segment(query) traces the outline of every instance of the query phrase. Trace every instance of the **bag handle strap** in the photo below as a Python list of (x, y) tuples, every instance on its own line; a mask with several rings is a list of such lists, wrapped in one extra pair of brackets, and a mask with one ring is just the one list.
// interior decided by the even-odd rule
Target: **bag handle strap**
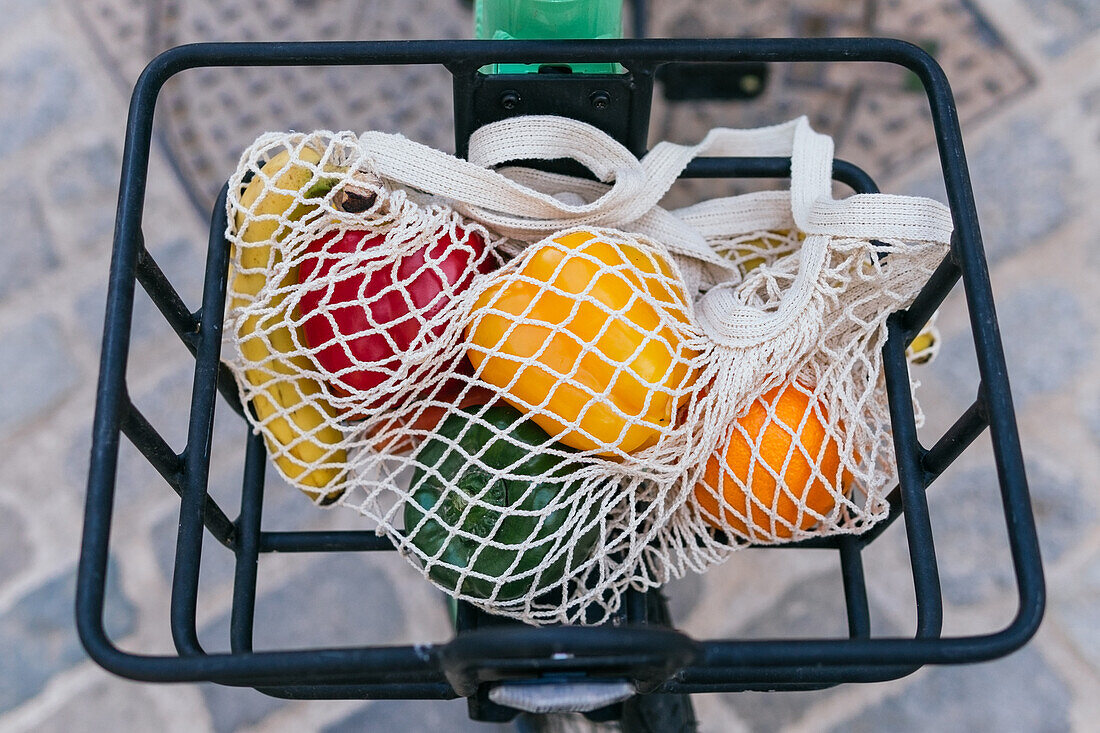
[[(738, 302), (736, 291), (728, 286), (717, 286), (702, 296), (696, 306), (696, 318), (704, 332), (718, 344), (743, 348), (767, 345), (788, 351), (797, 350), (796, 344), (809, 344), (816, 338), (816, 319), (806, 317), (817, 290), (817, 283), (830, 251), (831, 238), (825, 232), (810, 232), (810, 224), (818, 202), (831, 200), (833, 154), (833, 139), (812, 130), (805, 116), (784, 124), (754, 131), (755, 135), (747, 136), (754, 145), (755, 155), (789, 155), (791, 159), (791, 184), (788, 198), (768, 192), (727, 199), (720, 208), (714, 204), (688, 212), (688, 219), (710, 214), (710, 226), (720, 229), (734, 221), (744, 231), (748, 212), (757, 218), (761, 229), (766, 229), (782, 214), (787, 214), (800, 229), (808, 234), (800, 249), (799, 267), (795, 280), (783, 295), (776, 310), (767, 311)], [(738, 146), (743, 138), (723, 131), (713, 131), (718, 140), (707, 150), (727, 155), (739, 153)], [(747, 213), (731, 203), (749, 207)]]
[(806, 116), (786, 123), (752, 130), (713, 129), (699, 145), (689, 148), (660, 142), (642, 161), (643, 168), (650, 172), (665, 166), (679, 174), (691, 159), (704, 155), (727, 156), (791, 156), (791, 192), (760, 192), (712, 200), (672, 212), (681, 221), (713, 238), (759, 230), (782, 228), (792, 220), (804, 233), (864, 239), (893, 239), (949, 244), (953, 227), (950, 210), (941, 203), (928, 198), (879, 194), (858, 194), (839, 200), (832, 199), (833, 142), (830, 137), (813, 131)]
[[(566, 118), (546, 116), (529, 116), (500, 121), (481, 128), (470, 138), (470, 160), (463, 160), (400, 136), (377, 132), (363, 133), (358, 142), (377, 173), (401, 184), (432, 194), (447, 197), (469, 209), (471, 214), (503, 231), (539, 236), (575, 224), (609, 224), (616, 213), (636, 200), (645, 186), (645, 174), (639, 162), (624, 146), (590, 125)], [(488, 167), (510, 160), (571, 158), (585, 165), (602, 181), (611, 185), (596, 199), (588, 203), (566, 203), (549, 194), (530, 188)]]
[[(666, 244), (672, 251), (729, 268), (731, 263), (716, 255), (690, 221), (659, 208), (658, 203), (692, 160), (701, 156), (790, 156), (792, 160), (791, 191), (749, 195), (742, 202), (738, 197), (722, 200), (734, 204), (724, 217), (718, 207), (711, 207), (707, 213), (709, 231), (726, 226), (727, 233), (745, 231), (745, 202), (758, 210), (765, 228), (785, 211), (802, 230), (812, 225), (812, 209), (818, 201), (830, 200), (833, 144), (830, 137), (814, 132), (805, 116), (782, 124), (754, 129), (715, 128), (696, 146), (659, 142), (639, 163), (645, 179), (639, 189), (631, 189), (632, 198), (620, 205), (601, 184), (581, 181), (565, 176), (533, 172), (522, 174), (526, 183), (548, 190), (598, 196), (589, 207), (602, 213), (597, 224), (640, 231)], [(617, 181), (634, 172), (634, 157), (602, 131), (584, 123), (554, 117), (528, 116), (492, 123), (479, 129), (470, 138), (470, 162), (487, 167), (515, 160), (569, 157), (582, 163), (605, 182), (611, 176)], [(540, 232), (588, 222), (554, 220), (549, 222), (519, 222)], [(602, 147), (616, 150), (618, 156), (611, 165), (598, 166), (591, 153)], [(493, 219), (491, 213), (483, 210), (473, 212), (480, 220)], [(522, 169), (511, 169), (512, 181)]]
[[(566, 117), (523, 116), (488, 124), (470, 136), (470, 159), (465, 161), (400, 136), (377, 132), (365, 132), (358, 141), (378, 173), (401, 184), (452, 200), (461, 213), (476, 218), (503, 235), (530, 242), (566, 227), (591, 225), (636, 230), (664, 243), (673, 253), (730, 269), (732, 265), (713, 251), (706, 239), (770, 228), (777, 221), (792, 221), (807, 234), (949, 242), (952, 221), (946, 207), (932, 200), (877, 194), (853, 196), (837, 202), (831, 198), (832, 139), (812, 130), (805, 116), (774, 126), (742, 130), (716, 127), (696, 146), (660, 142), (639, 162), (624, 146), (596, 127)], [(791, 188), (789, 192), (765, 192), (717, 200), (671, 213), (656, 205), (691, 161), (703, 155), (733, 156), (756, 155), (791, 156), (792, 162)], [(546, 160), (570, 158), (588, 167), (600, 181), (591, 181), (519, 168), (491, 169), (506, 162), (528, 159)]]

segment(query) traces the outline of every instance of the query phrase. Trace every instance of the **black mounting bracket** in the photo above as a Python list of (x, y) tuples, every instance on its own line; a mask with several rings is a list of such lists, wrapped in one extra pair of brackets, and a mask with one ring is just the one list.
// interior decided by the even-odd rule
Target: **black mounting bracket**
[(562, 67), (544, 65), (540, 73), (518, 74), (486, 74), (474, 69), (454, 74), (454, 110), (456, 150), (459, 157), (467, 157), (469, 136), (477, 129), (487, 124), (512, 117), (530, 115), (557, 115), (582, 121), (597, 127), (625, 145), (634, 155), (641, 157), (646, 151), (654, 75), (647, 70), (610, 74), (564, 73)]

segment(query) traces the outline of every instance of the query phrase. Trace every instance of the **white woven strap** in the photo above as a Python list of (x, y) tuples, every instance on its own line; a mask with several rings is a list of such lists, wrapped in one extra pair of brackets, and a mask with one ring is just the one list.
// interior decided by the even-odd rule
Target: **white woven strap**
[[(691, 160), (701, 156), (788, 156), (792, 157), (791, 193), (721, 199), (707, 203), (708, 232), (741, 233), (753, 229), (752, 211), (765, 223), (776, 220), (785, 207), (803, 232), (840, 236), (949, 242), (952, 226), (948, 210), (940, 203), (924, 198), (867, 194), (836, 201), (831, 198), (832, 139), (813, 131), (805, 117), (774, 126), (745, 130), (716, 128), (695, 146), (659, 142), (640, 163), (625, 147), (597, 128), (579, 121), (554, 116), (523, 116), (485, 125), (471, 136), (467, 162), (397, 135), (369, 131), (360, 136), (360, 145), (381, 175), (413, 188), (451, 199), (469, 214), (509, 236), (530, 240), (567, 227), (589, 225), (625, 228), (644, 217), (679, 231), (672, 239), (707, 262), (714, 259), (701, 245), (698, 232), (683, 234), (683, 228), (654, 209)], [(496, 171), (490, 168), (510, 161), (570, 158), (588, 167), (602, 183), (565, 176), (513, 168)], [(554, 195), (568, 192), (577, 193), (584, 201)], [(691, 216), (676, 215), (687, 224), (695, 224)]]
[[(701, 232), (657, 205), (691, 161), (705, 155), (730, 156), (790, 155), (800, 185), (769, 199), (767, 221), (796, 210), (795, 222), (808, 221), (810, 206), (821, 197), (827, 198), (831, 186), (832, 140), (813, 131), (804, 117), (771, 127), (743, 130), (720, 128), (711, 131), (699, 144), (690, 146), (664, 142), (657, 144), (640, 162), (600, 129), (577, 121), (547, 116), (526, 116), (485, 125), (470, 137), (469, 163), (489, 167), (517, 160), (571, 158), (588, 167), (603, 183), (517, 168), (499, 172), (513, 184), (524, 185), (542, 201), (548, 195), (556, 201), (557, 210), (549, 220), (538, 220), (539, 213), (525, 210), (524, 201), (516, 200), (505, 210), (482, 206), (462, 192), (446, 196), (471, 205), (466, 213), (512, 236), (539, 238), (564, 226), (603, 225), (643, 233), (666, 245), (671, 252), (732, 270), (732, 263), (714, 252)], [(710, 216), (726, 235), (744, 231), (743, 207), (734, 206), (726, 215)], [(575, 193), (591, 204), (571, 206), (563, 202), (562, 193)]]
[[(561, 229), (578, 226), (608, 226), (647, 234), (666, 245), (672, 252), (731, 269), (732, 263), (713, 252), (703, 236), (656, 205), (690, 162), (699, 155), (756, 155), (791, 154), (796, 134), (809, 134), (825, 142), (825, 148), (799, 147), (808, 156), (819, 153), (819, 157), (794, 164), (799, 168), (820, 171), (818, 178), (827, 185), (831, 164), (831, 143), (826, 136), (817, 136), (803, 119), (772, 127), (753, 130), (716, 129), (695, 147), (661, 142), (640, 163), (626, 148), (598, 128), (572, 119), (550, 116), (524, 116), (485, 125), (471, 136), (467, 162), (396, 135), (368, 131), (360, 137), (360, 145), (377, 173), (406, 186), (451, 199), (458, 210), (505, 235), (522, 240), (536, 240)], [(564, 158), (576, 160), (593, 172), (600, 182), (516, 168), (494, 171), (491, 167), (516, 160), (549, 160)], [(742, 224), (729, 218), (730, 232)], [(776, 210), (791, 207), (789, 198), (783, 206), (776, 202)], [(562, 195), (576, 193), (580, 201)]]
[(813, 205), (820, 198), (828, 198), (831, 185), (833, 147), (831, 138), (812, 131), (805, 116), (782, 124), (761, 128), (741, 130), (726, 128), (714, 128), (696, 146), (687, 146), (664, 142), (657, 144), (641, 162), (651, 181), (670, 186), (693, 159), (703, 156), (737, 157), (746, 156), (788, 156), (792, 158), (791, 191), (784, 199), (801, 229)]
[(838, 201), (832, 198), (833, 143), (830, 137), (814, 131), (805, 116), (786, 123), (752, 130), (714, 129), (696, 147), (659, 143), (641, 162), (649, 174), (661, 180), (673, 169), (679, 174), (690, 160), (702, 156), (791, 156), (791, 192), (762, 192), (711, 200), (673, 212), (676, 217), (710, 239), (753, 231), (788, 227), (792, 221), (805, 233), (841, 237), (949, 243), (953, 227), (949, 208), (928, 198), (879, 194), (854, 195)]
[[(433, 191), (470, 205), (470, 213), (486, 223), (524, 235), (540, 236), (564, 227), (594, 224), (642, 232), (666, 244), (673, 252), (729, 268), (729, 261), (717, 256), (704, 240), (794, 224), (804, 232), (838, 236), (894, 238), (945, 241), (950, 234), (950, 218), (944, 206), (928, 199), (878, 195), (856, 196), (837, 203), (831, 196), (833, 145), (831, 138), (813, 131), (805, 117), (769, 127), (744, 130), (716, 128), (693, 147), (661, 141), (638, 163), (628, 151), (602, 131), (585, 123), (549, 116), (527, 116), (485, 125), (470, 137), (470, 162), (486, 167), (523, 159), (571, 158), (584, 164), (602, 181), (614, 180), (614, 185), (515, 167), (497, 172), (508, 182), (500, 190), (511, 196), (511, 186), (518, 185), (540, 201), (553, 198), (555, 210), (550, 221), (538, 220), (540, 213), (526, 208), (525, 201), (515, 200), (505, 209), (483, 206), (465, 192)], [(699, 207), (669, 213), (657, 205), (690, 162), (700, 156), (791, 156), (791, 187), (789, 192), (763, 192), (705, 202)], [(588, 204), (567, 204), (562, 193), (575, 193)]]
[(807, 310), (816, 301), (813, 296), (818, 289), (818, 280), (829, 252), (830, 238), (823, 235), (808, 235), (802, 244), (798, 273), (794, 281), (781, 298), (778, 308), (769, 310), (742, 304), (738, 301), (733, 282), (712, 288), (700, 297), (695, 306), (696, 320), (704, 332), (715, 342), (726, 346), (746, 348), (768, 344), (771, 349), (785, 350), (797, 343), (808, 344), (814, 342), (820, 329), (820, 319)]
[[(615, 219), (614, 228), (645, 235), (665, 246), (672, 254), (694, 259), (729, 270), (734, 268), (734, 263), (716, 252), (707, 241), (705, 234), (662, 207), (653, 205), (641, 215), (630, 221)], [(561, 201), (574, 196), (586, 201), (594, 200), (606, 193), (608, 186), (599, 182), (522, 167), (505, 167), (500, 169), (500, 173), (515, 181), (544, 192), (551, 193)]]
[(817, 328), (818, 319), (807, 317), (806, 309), (812, 303), (819, 275), (829, 252), (830, 237), (823, 233), (811, 232), (809, 225), (818, 202), (831, 200), (833, 145), (830, 137), (813, 132), (804, 116), (784, 124), (755, 130), (713, 129), (697, 147), (681, 153), (693, 157), (701, 155), (740, 156), (791, 156), (791, 186), (789, 192), (762, 192), (710, 202), (679, 212), (680, 220), (717, 238), (734, 233), (789, 228), (790, 221), (809, 234), (801, 248), (798, 274), (775, 310), (765, 310), (740, 304), (732, 287), (713, 287), (696, 303), (696, 318), (703, 331), (717, 343), (741, 348), (764, 345), (782, 348), (814, 340), (808, 333), (792, 334), (792, 330), (806, 331)]
[[(735, 234), (742, 234), (758, 231), (769, 231), (788, 230), (796, 226), (791, 211), (791, 195), (786, 191), (761, 191), (729, 197), (708, 200), (670, 212), (678, 221), (694, 230), (707, 240), (723, 239)], [(731, 225), (734, 221), (739, 222), (736, 229)]]
[[(457, 210), (508, 237), (532, 242), (562, 229), (581, 226), (604, 226), (642, 233), (665, 245), (673, 254), (731, 271), (734, 263), (716, 253), (709, 242), (749, 232), (790, 228), (792, 224), (808, 235), (821, 235), (821, 241), (806, 239), (800, 264), (802, 271), (778, 311), (765, 313), (732, 303), (733, 292), (718, 287), (697, 306), (705, 330), (719, 342), (773, 338), (796, 322), (810, 300), (809, 290), (827, 255), (829, 237), (949, 242), (952, 228), (950, 213), (942, 204), (928, 199), (877, 194), (859, 195), (838, 201), (831, 197), (833, 144), (830, 137), (814, 132), (805, 116), (774, 126), (744, 130), (716, 128), (695, 146), (659, 142), (640, 162), (623, 146), (598, 128), (575, 120), (551, 116), (524, 116), (492, 123), (477, 130), (470, 138), (469, 160), (462, 160), (399, 136), (369, 131), (358, 139), (375, 172), (404, 185), (451, 200)], [(657, 204), (693, 159), (708, 156), (791, 156), (790, 191), (760, 192), (709, 201), (671, 213)], [(564, 158), (576, 160), (593, 172), (595, 181), (517, 167), (493, 168), (517, 160), (550, 160)]]
[(842, 200), (822, 199), (815, 202), (802, 229), (808, 233), (819, 233), (831, 236), (865, 239), (896, 239), (907, 241), (934, 242), (945, 245), (950, 244), (953, 225), (950, 210), (940, 202), (928, 198), (882, 194), (858, 194)]
[(709, 238), (721, 238), (724, 233), (784, 229), (792, 222), (807, 235), (801, 247), (798, 275), (782, 297), (778, 309), (765, 310), (740, 304), (732, 287), (714, 287), (698, 301), (695, 312), (701, 328), (717, 343), (743, 348), (769, 344), (769, 348), (782, 349), (813, 342), (821, 321), (811, 308), (821, 300), (813, 298), (833, 238), (888, 239), (949, 243), (952, 227), (949, 209), (930, 199), (875, 194), (853, 196), (838, 202), (831, 197), (833, 146), (831, 138), (812, 131), (805, 116), (785, 124), (754, 131), (755, 135), (736, 135), (737, 131), (713, 130), (699, 147), (711, 154), (744, 155), (743, 143), (752, 143), (755, 155), (791, 155), (791, 186), (788, 201), (781, 192), (765, 192), (709, 201), (675, 213), (682, 221)]
[[(378, 174), (413, 188), (452, 199), (464, 212), (507, 235), (530, 240), (570, 226), (593, 225), (612, 226), (638, 217), (656, 203), (638, 203), (646, 187), (646, 175), (637, 159), (618, 142), (590, 125), (566, 118), (546, 116), (528, 116), (493, 123), (478, 130), (470, 139), (470, 160), (465, 161), (399, 136), (370, 131), (360, 136), (360, 144)], [(613, 183), (592, 202), (573, 204), (517, 182), (488, 167), (512, 160), (573, 158), (591, 170), (601, 181)]]

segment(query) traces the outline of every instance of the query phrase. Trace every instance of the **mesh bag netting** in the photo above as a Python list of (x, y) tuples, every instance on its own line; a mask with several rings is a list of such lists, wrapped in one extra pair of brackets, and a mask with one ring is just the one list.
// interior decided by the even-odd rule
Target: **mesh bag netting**
[[(600, 623), (617, 610), (623, 589), (652, 587), (720, 562), (739, 547), (864, 530), (887, 515), (886, 493), (897, 480), (881, 357), (888, 314), (907, 306), (946, 254), (952, 225), (946, 207), (926, 199), (877, 195), (831, 197), (832, 143), (802, 120), (759, 130), (714, 130), (697, 147), (659, 143), (641, 162), (600, 130), (560, 117), (524, 117), (488, 125), (472, 135), (467, 162), (385, 133), (265, 134), (246, 150), (228, 188), (230, 264), (225, 352), (251, 419), (281, 474), (321, 504), (339, 503), (366, 514), (435, 585), (488, 611), (532, 622)], [(790, 155), (791, 190), (752, 193), (667, 212), (658, 203), (689, 161), (700, 155)], [(598, 180), (572, 178), (505, 163), (570, 157), (587, 166)]]

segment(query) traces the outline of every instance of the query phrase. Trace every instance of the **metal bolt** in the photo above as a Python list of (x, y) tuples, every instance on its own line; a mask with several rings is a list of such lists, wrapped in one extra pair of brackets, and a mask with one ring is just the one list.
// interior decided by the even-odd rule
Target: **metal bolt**
[(595, 109), (604, 109), (608, 107), (611, 101), (608, 92), (601, 90), (593, 91), (589, 98), (592, 105)]
[(513, 90), (502, 92), (500, 99), (500, 104), (504, 109), (509, 110), (515, 109), (521, 101), (519, 94)]
[(743, 93), (754, 95), (760, 92), (763, 85), (763, 81), (758, 75), (749, 74), (740, 78), (740, 87)]

